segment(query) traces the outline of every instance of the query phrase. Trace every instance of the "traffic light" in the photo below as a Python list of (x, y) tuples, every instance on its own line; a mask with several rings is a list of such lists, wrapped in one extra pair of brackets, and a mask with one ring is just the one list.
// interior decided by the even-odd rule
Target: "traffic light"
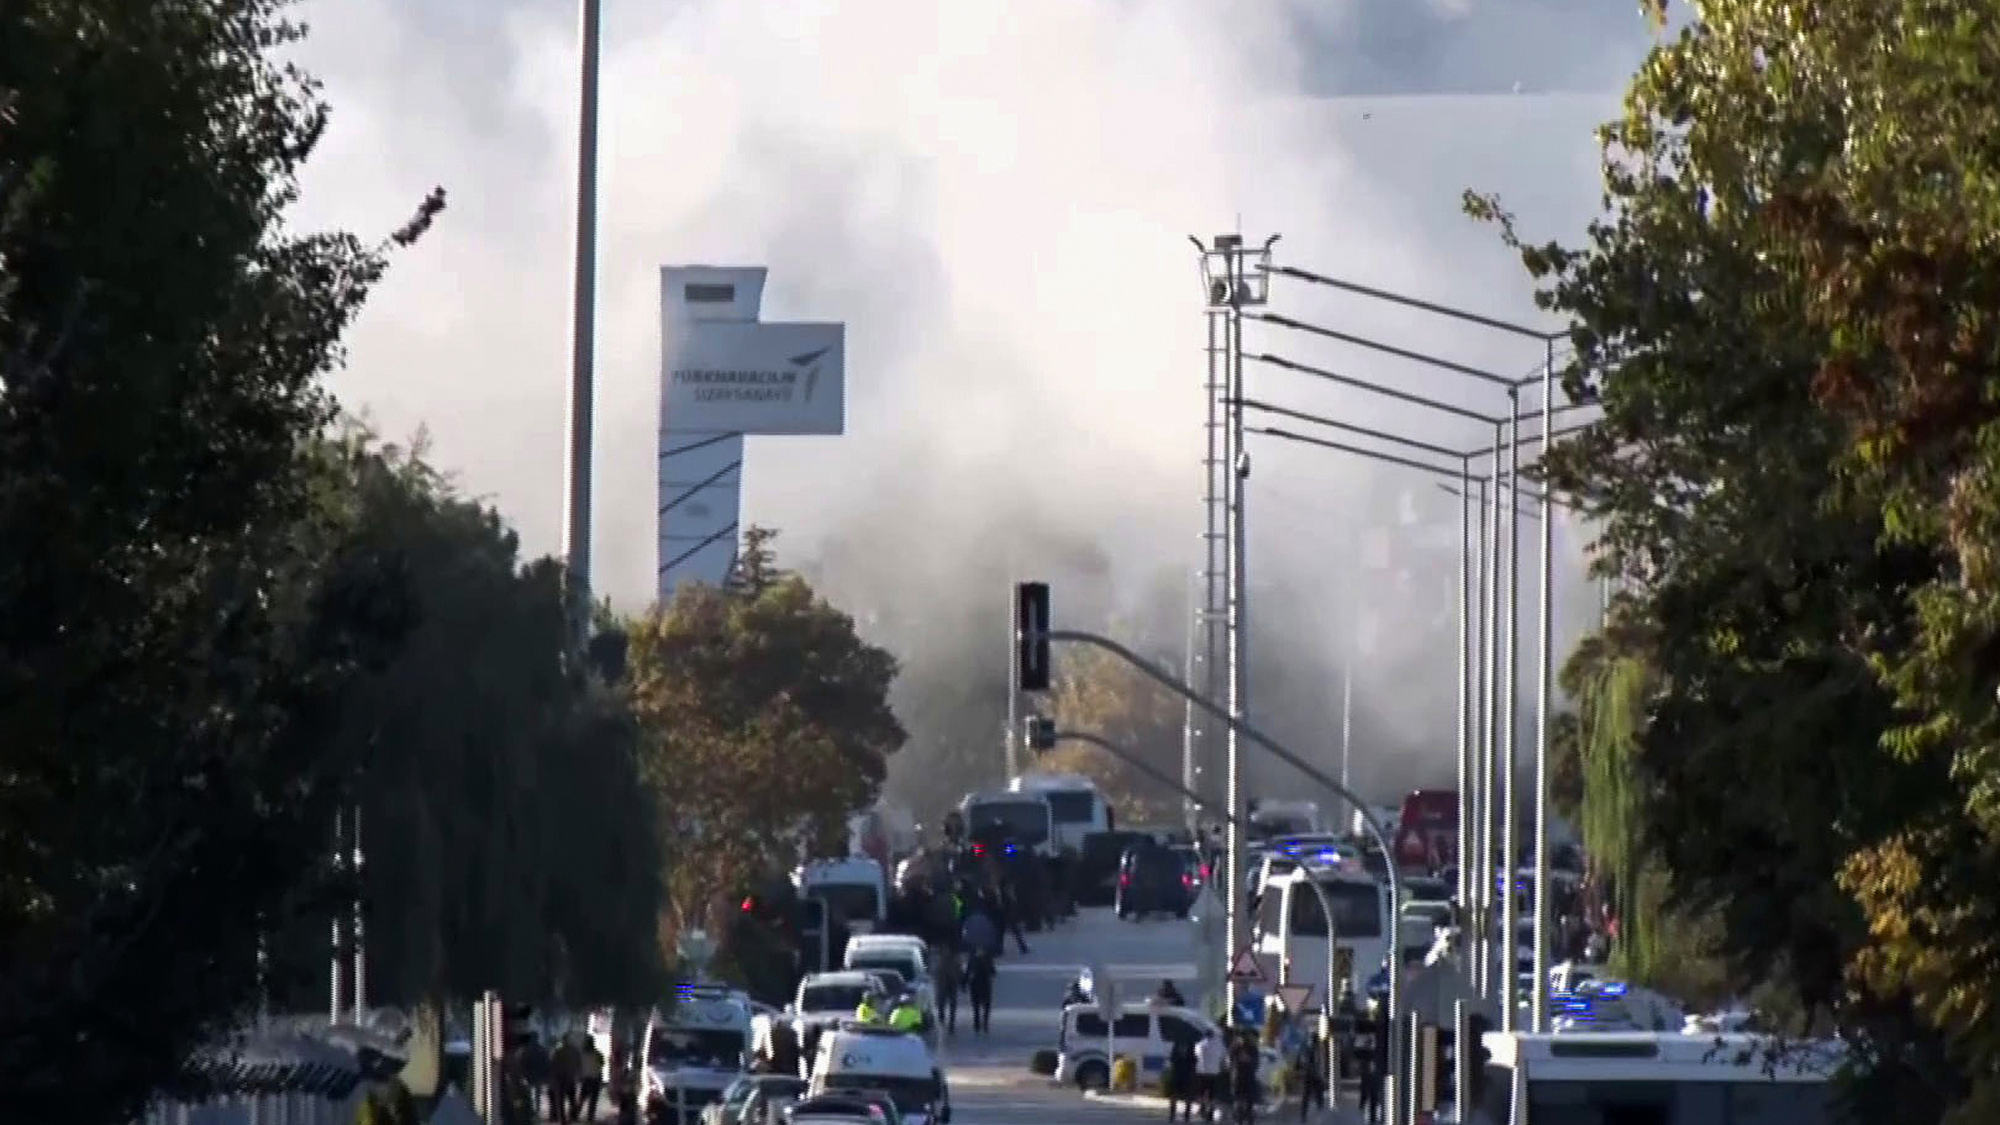
[(1054, 720), (1040, 716), (1030, 715), (1025, 718), (1025, 739), (1027, 748), (1037, 753), (1045, 752), (1054, 748), (1057, 740)]
[(1023, 582), (1016, 585), (1016, 643), (1018, 667), (1017, 689), (1026, 692), (1043, 692), (1049, 690), (1051, 683), (1050, 643), (1048, 635), (1051, 620), (1049, 584), (1041, 582)]

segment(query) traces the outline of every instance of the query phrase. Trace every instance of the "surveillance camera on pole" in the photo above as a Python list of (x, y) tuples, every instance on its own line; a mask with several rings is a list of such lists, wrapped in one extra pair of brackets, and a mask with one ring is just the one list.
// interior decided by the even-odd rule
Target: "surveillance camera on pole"
[(1051, 627), (1050, 586), (1042, 582), (1017, 583), (1016, 644), (1019, 674), (1017, 687), (1024, 692), (1045, 692), (1049, 690), (1052, 676), (1049, 632)]

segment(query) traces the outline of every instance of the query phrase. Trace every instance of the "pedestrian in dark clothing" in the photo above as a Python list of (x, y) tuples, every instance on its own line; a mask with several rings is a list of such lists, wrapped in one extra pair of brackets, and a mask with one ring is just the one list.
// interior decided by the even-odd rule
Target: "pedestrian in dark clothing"
[(580, 1061), (576, 1120), (587, 1122), (596, 1121), (604, 1081), (605, 1059), (592, 1040), (586, 1039), (581, 1046), (579, 1056)]
[(1024, 956), (1030, 952), (1025, 940), (1023, 926), (1023, 905), (1018, 894), (1010, 887), (1004, 893), (1002, 904), (1003, 930), (1012, 935), (1017, 944), (1018, 952)]
[(1229, 1074), (1234, 1104), (1234, 1120), (1237, 1125), (1255, 1125), (1257, 1105), (1260, 1097), (1259, 1076), (1259, 1051), (1255, 1040), (1248, 1032), (1240, 1034), (1230, 1054)]
[(976, 951), (971, 957), (966, 970), (966, 985), (972, 1009), (973, 1029), (977, 1034), (985, 1034), (989, 1032), (995, 980), (997, 969), (991, 954)]
[(1172, 1045), (1166, 1065), (1166, 1094), (1168, 1102), (1170, 1123), (1180, 1118), (1192, 1122), (1200, 1098), (1196, 1073), (1196, 1056), (1194, 1040), (1182, 1039)]
[(565, 1125), (574, 1121), (574, 1104), (580, 1060), (576, 1045), (566, 1036), (559, 1040), (551, 1054), (547, 1090), (550, 1120)]
[(1327, 1090), (1328, 1042), (1315, 1028), (1309, 1033), (1296, 1058), (1295, 1066), (1300, 1078), (1300, 1122), (1306, 1122), (1310, 1117), (1311, 1111), (1315, 1105), (1323, 1109), (1329, 1106)]
[(529, 1100), (530, 1110), (536, 1110), (551, 1085), (551, 1060), (547, 1049), (537, 1041), (530, 1041), (519, 1049), (517, 1055), (517, 1077)]
[(771, 1030), (769, 1048), (773, 1064), (773, 1073), (793, 1075), (798, 1073), (800, 1049), (799, 1037), (790, 1021), (775, 1021)]
[(1372, 1123), (1382, 1121), (1387, 1038), (1386, 1008), (1382, 1008), (1371, 1014), (1361, 1026), (1364, 1030), (1357, 1036), (1357, 1067), (1360, 1071), (1359, 1106), (1364, 1121)]
[(958, 996), (963, 984), (962, 962), (960, 954), (955, 947), (943, 948), (938, 956), (934, 976), (934, 990), (939, 1019), (943, 1023), (946, 1034), (955, 1034), (956, 1015), (958, 1010)]

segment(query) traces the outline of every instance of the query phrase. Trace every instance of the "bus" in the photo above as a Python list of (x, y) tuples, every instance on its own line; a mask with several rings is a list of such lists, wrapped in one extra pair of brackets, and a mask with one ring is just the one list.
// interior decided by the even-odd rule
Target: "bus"
[(1038, 794), (1048, 803), (1052, 821), (1052, 839), (1055, 846), (1081, 854), (1085, 836), (1115, 829), (1115, 819), (1111, 809), (1095, 785), (1089, 778), (1074, 774), (1026, 773), (1011, 780), (1009, 792)]
[(1486, 1058), (1483, 1070), (1471, 1076), (1473, 1112), (1459, 1117), (1469, 1125), (1547, 1125), (1583, 1121), (1639, 1125), (1835, 1125), (1841, 1119), (1832, 1079), (1846, 1058), (1846, 1047), (1832, 1042), (1779, 1043), (1765, 1036), (1624, 1032), (1542, 1034), (1487, 1032), (1480, 1038)]
[(1048, 855), (1053, 853), (1054, 825), (1051, 807), (1045, 796), (1037, 792), (1004, 792), (991, 794), (970, 794), (962, 800), (958, 809), (968, 840), (999, 837), (1035, 854)]
[[(1328, 977), (1328, 920), (1311, 883), (1316, 881), (1334, 913), (1332, 928), (1336, 954), (1344, 963), (1336, 971), (1343, 971), (1357, 1001), (1367, 996), (1370, 982), (1388, 961), (1390, 944), (1397, 933), (1395, 908), (1389, 888), (1352, 864), (1305, 863), (1269, 876), (1259, 890), (1253, 939), (1256, 952), (1274, 959), (1283, 982), (1315, 985), (1315, 995), (1323, 990)], [(1322, 1003), (1337, 1001), (1337, 997), (1319, 998)]]

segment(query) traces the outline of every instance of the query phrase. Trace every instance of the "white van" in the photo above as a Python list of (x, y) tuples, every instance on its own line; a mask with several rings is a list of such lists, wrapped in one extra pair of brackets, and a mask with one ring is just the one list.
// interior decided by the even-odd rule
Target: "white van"
[(681, 985), (674, 1000), (649, 1018), (642, 1046), (643, 1093), (640, 1100), (649, 1121), (671, 1125), (694, 1125), (706, 1105), (719, 1100), (729, 1086), (745, 1071), (751, 1046), (751, 1012), (745, 995), (720, 986)]
[(1054, 854), (1054, 820), (1048, 800), (1040, 792), (1004, 792), (1000, 793), (970, 794), (961, 800), (958, 811), (968, 837), (974, 839), (991, 834), (1000, 834), (1031, 853), (1046, 856)]
[(1054, 844), (1059, 848), (1067, 848), (1081, 854), (1085, 835), (1109, 831), (1114, 827), (1112, 811), (1092, 780), (1080, 774), (1027, 773), (1010, 780), (1009, 791), (1038, 794), (1049, 804)]
[(1846, 1064), (1850, 1049), (1840, 1042), (1775, 1040), (1748, 1035), (1686, 1036), (1675, 1033), (1606, 1033), (1582, 1036), (1489, 1032), (1482, 1036), (1488, 1062), (1472, 1080), (1473, 1108), (1460, 1119), (1478, 1125), (1521, 1125), (1558, 1118), (1571, 1121), (1609, 1120), (1615, 1108), (1628, 1120), (1675, 1125), (1708, 1125), (1723, 1121), (1778, 1125), (1831, 1125), (1842, 1118), (1839, 1089), (1830, 1081)]
[(885, 920), (888, 903), (888, 886), (882, 866), (873, 859), (864, 857), (851, 857), (843, 859), (811, 861), (794, 872), (793, 881), (801, 897), (813, 896), (823, 899), (834, 912), (842, 918), (852, 933), (863, 933), (878, 926)]
[(905, 1125), (948, 1125), (951, 1119), (949, 1091), (943, 1070), (929, 1046), (918, 1036), (850, 1022), (822, 1035), (814, 1062), (809, 1097), (849, 1090), (879, 1090), (890, 1094)]
[(1397, 935), (1397, 915), (1388, 886), (1351, 865), (1305, 865), (1271, 877), (1260, 889), (1253, 943), (1256, 953), (1274, 958), (1285, 982), (1316, 985), (1313, 1007), (1338, 999), (1321, 996), (1328, 972), (1328, 921), (1311, 884), (1316, 881), (1333, 909), (1334, 945), (1348, 965), (1348, 982), (1357, 1000), (1368, 995), (1368, 983), (1387, 962), (1391, 942)]

